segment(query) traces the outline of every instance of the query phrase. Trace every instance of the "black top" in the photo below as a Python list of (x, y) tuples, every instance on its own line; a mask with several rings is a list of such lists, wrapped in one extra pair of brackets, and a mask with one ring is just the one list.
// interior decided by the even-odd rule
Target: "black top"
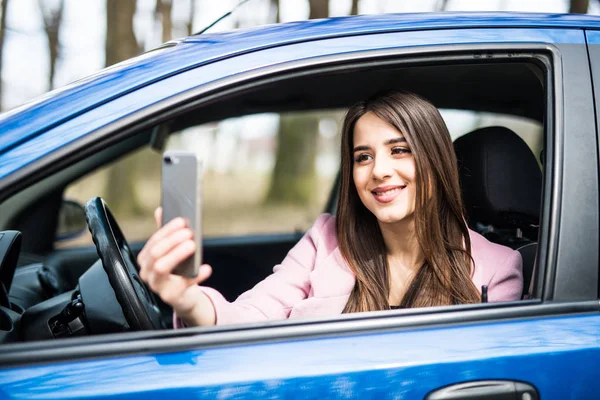
[(401, 309), (402, 307), (398, 305), (390, 305), (390, 309)]

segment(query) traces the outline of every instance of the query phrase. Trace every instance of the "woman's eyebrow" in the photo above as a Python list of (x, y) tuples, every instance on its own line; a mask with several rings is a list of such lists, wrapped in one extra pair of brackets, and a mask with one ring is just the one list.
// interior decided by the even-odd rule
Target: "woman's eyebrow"
[(353, 150), (353, 152), (369, 150), (372, 148), (370, 146), (362, 145), (360, 146), (356, 146)]
[(406, 138), (402, 136), (394, 138), (393, 138), (386, 141), (385, 144), (387, 145), (399, 143), (406, 143)]
[[(390, 139), (384, 142), (385, 145), (387, 145), (399, 143), (406, 143), (406, 138), (402, 136)], [(369, 150), (372, 148), (370, 146), (362, 145), (354, 147), (353, 152)]]

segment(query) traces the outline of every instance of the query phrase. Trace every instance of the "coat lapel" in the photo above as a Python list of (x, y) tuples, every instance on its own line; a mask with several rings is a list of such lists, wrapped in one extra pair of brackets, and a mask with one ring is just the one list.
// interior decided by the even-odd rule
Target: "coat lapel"
[(338, 248), (337, 248), (319, 263), (319, 267), (314, 269), (310, 276), (311, 286), (311, 292), (308, 298), (301, 301), (294, 305), (289, 317), (290, 318), (317, 317), (341, 314), (347, 302), (349, 296), (355, 284), (355, 277), (342, 256)]

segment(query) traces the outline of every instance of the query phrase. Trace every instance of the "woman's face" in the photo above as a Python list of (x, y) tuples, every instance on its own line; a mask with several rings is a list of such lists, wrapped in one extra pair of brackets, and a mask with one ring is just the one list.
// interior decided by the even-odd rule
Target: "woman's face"
[(362, 202), (376, 217), (381, 223), (392, 223), (412, 219), (415, 207), (416, 185), (416, 171), (414, 158), (408, 145), (402, 133), (369, 111), (357, 120), (354, 128), (353, 169), (353, 178), (359, 196)]

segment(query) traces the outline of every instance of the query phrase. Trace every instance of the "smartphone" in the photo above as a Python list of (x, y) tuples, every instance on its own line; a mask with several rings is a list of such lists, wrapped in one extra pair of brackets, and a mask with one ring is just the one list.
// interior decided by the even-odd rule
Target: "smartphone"
[(194, 240), (196, 244), (196, 252), (174, 269), (173, 273), (181, 276), (196, 277), (202, 260), (202, 248), (201, 244), (202, 232), (202, 164), (195, 153), (183, 151), (168, 151), (163, 154), (162, 163), (162, 194), (161, 199), (162, 211), (162, 225), (177, 217), (181, 217), (185, 219), (189, 228), (194, 232)]

